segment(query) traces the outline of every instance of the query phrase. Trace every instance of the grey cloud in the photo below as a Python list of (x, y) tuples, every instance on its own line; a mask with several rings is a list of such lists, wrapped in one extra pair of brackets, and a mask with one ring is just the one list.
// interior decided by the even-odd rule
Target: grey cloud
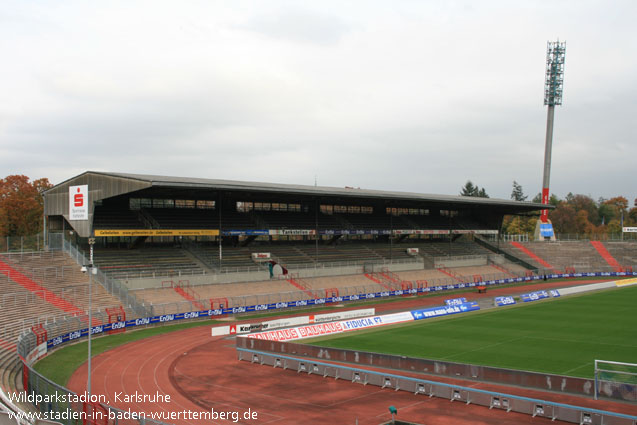
[(87, 169), (313, 184), (315, 174), (320, 184), (456, 194), (468, 178), (496, 197), (509, 198), (513, 179), (531, 196), (540, 191), (546, 115), (542, 102), (545, 44), (559, 28), (567, 42), (564, 106), (556, 111), (551, 189), (562, 197), (569, 191), (609, 197), (619, 193), (634, 199), (635, 117), (636, 109), (633, 14), (635, 1), (614, 2), (615, 12), (602, 3), (562, 1), (556, 16), (553, 2), (530, 1), (523, 6), (510, 2), (333, 2), (315, 3), (246, 1), (229, 5), (212, 2), (188, 3), (174, 12), (170, 3), (159, 2), (150, 14), (133, 4), (104, 6), (99, 15), (81, 2), (32, 6), (11, 0), (0, 18), (31, 17), (11, 26), (0, 26), (0, 43), (5, 49), (5, 65), (0, 71), (0, 167), (6, 174), (17, 172), (58, 182)]
[(331, 45), (337, 43), (349, 32), (350, 28), (343, 20), (336, 16), (318, 13), (298, 9), (296, 10), (285, 10), (275, 11), (270, 14), (264, 14), (257, 16), (250, 20), (244, 28), (272, 38), (295, 42), (308, 43), (322, 45)]

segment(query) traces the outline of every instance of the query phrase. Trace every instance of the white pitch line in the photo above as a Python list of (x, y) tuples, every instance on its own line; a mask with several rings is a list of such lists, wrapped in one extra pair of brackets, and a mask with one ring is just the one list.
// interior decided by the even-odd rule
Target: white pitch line
[(599, 345), (615, 347), (633, 348), (637, 348), (637, 345), (629, 345), (609, 343), (591, 341), (589, 340), (572, 340), (560, 338), (556, 338), (536, 337), (529, 336), (528, 338), (541, 340), (552, 341), (566, 342), (575, 343), (582, 343)]
[(582, 365), (568, 370), (561, 373), (562, 374), (567, 374), (578, 369), (580, 369), (589, 365), (593, 365), (593, 363), (587, 362)]
[(459, 356), (473, 352), (480, 351), (489, 348), (494, 347), (505, 344), (515, 341), (524, 339), (527, 337), (519, 337), (508, 340), (499, 342), (499, 343), (492, 344), (480, 347), (475, 349), (457, 353), (444, 357), (444, 359), (447, 359), (452, 357)]

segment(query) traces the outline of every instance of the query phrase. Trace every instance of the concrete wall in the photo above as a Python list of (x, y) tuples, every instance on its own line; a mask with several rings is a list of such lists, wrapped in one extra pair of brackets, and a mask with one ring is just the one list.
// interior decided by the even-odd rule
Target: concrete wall
[(507, 263), (507, 261), (504, 255), (494, 254), (490, 254), (487, 259), (493, 263), (501, 265)]
[(180, 280), (188, 280), (191, 285), (223, 284), (224, 283), (242, 282), (263, 281), (269, 279), (269, 271), (258, 271), (256, 272), (233, 273), (217, 274), (185, 275), (169, 277), (165, 276), (154, 278), (143, 278), (123, 280), (122, 282), (130, 289), (137, 289), (162, 288), (162, 281), (171, 280), (177, 282)]
[(441, 267), (452, 268), (461, 267), (480, 266), (487, 265), (487, 255), (483, 256), (478, 256), (456, 257), (436, 257), (434, 260), (434, 267), (437, 268), (443, 268)]
[[(242, 282), (252, 282), (269, 280), (269, 271), (253, 271), (246, 272), (215, 274), (189, 275), (175, 276), (171, 278), (165, 276), (156, 278), (147, 278), (131, 279), (122, 281), (128, 288), (133, 289), (162, 288), (162, 281), (171, 280), (176, 282), (180, 280), (188, 280), (191, 285), (197, 285), (218, 284)], [(299, 277), (306, 278), (354, 275), (364, 273), (363, 265), (353, 265), (351, 266), (320, 268), (293, 269), (289, 271), (293, 273), (298, 273)], [(379, 264), (374, 266), (374, 271), (379, 270), (385, 267), (394, 272), (418, 270), (424, 269), (423, 262), (414, 262), (412, 263), (399, 263), (383, 265)]]

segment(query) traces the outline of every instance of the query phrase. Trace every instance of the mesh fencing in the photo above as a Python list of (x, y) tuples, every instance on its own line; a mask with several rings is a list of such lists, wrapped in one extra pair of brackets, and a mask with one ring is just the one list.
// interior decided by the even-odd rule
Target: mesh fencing
[(332, 378), (350, 382), (354, 384), (370, 385), (395, 391), (405, 391), (417, 395), (442, 398), (453, 401), (484, 406), (494, 409), (501, 409), (549, 419), (581, 424), (616, 425), (634, 425), (636, 417), (617, 413), (529, 398), (499, 392), (495, 392), (441, 382), (432, 381), (422, 378), (406, 376), (388, 372), (371, 370), (335, 363), (327, 363), (311, 358), (298, 358), (278, 353), (271, 353), (237, 347), (239, 360), (276, 368), (283, 374), (286, 370), (307, 376), (309, 380), (313, 376), (321, 379)]

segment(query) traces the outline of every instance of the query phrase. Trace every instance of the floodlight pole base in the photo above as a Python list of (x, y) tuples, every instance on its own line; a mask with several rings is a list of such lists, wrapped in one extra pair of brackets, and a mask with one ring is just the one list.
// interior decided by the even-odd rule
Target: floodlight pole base
[[(540, 219), (538, 219), (536, 223), (536, 225), (534, 235), (534, 240), (537, 241), (556, 241), (555, 233), (553, 232), (552, 236), (548, 237), (542, 236), (541, 231), (541, 227), (540, 227), (542, 223)], [(552, 221), (547, 219), (547, 223), (548, 223), (552, 225)]]

